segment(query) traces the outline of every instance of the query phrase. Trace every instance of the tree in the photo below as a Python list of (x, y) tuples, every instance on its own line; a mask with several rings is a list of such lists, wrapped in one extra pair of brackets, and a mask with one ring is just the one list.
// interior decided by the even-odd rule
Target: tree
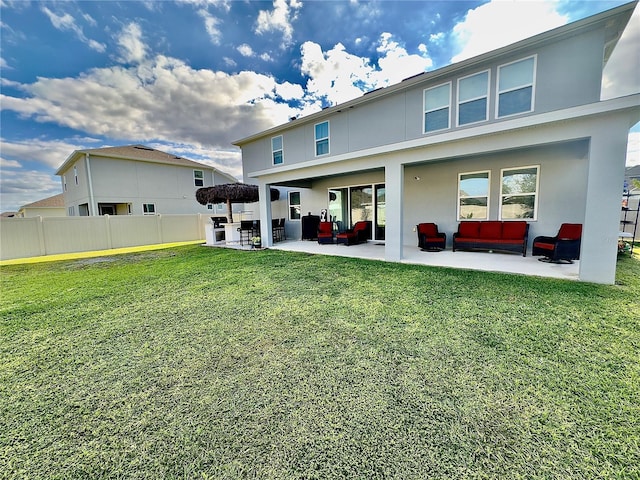
[[(228, 223), (233, 223), (232, 203), (253, 203), (259, 201), (258, 185), (251, 185), (240, 183), (230, 183), (206, 187), (202, 187), (197, 190), (195, 195), (198, 202), (203, 205), (221, 203), (226, 203), (227, 207), (227, 219)], [(280, 191), (272, 187), (270, 190), (271, 201), (279, 200)]]

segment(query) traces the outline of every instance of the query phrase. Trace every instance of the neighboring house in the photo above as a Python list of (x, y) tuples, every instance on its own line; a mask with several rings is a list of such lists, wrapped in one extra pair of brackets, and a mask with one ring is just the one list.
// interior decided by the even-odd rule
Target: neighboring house
[(55, 173), (61, 177), (65, 204), (68, 216), (179, 214), (200, 213), (225, 213), (225, 206), (202, 206), (195, 200), (195, 192), (199, 187), (238, 182), (235, 178), (210, 166), (141, 145), (126, 146), (79, 150), (74, 151)]
[(15, 216), (24, 218), (41, 216), (42, 217), (62, 217), (66, 216), (66, 210), (64, 202), (63, 193), (22, 206)]
[(9, 211), (5, 212), (2, 212), (0, 215), (0, 219), (9, 218), (13, 218), (17, 216), (17, 212)]
[[(602, 72), (636, 5), (631, 3), (441, 69), (411, 77), (398, 84), (367, 93), (361, 97), (234, 142), (242, 149), (244, 179), (259, 184), (261, 199), (269, 198), (269, 186), (288, 187), (290, 223), (299, 224), (299, 215), (327, 209), (330, 216), (346, 225), (364, 219), (373, 221), (372, 239), (384, 244), (385, 260), (401, 261), (404, 248), (416, 248), (415, 224), (435, 221), (448, 236), (448, 247), (461, 219), (525, 219), (530, 222), (529, 246), (536, 235), (554, 235), (564, 221), (584, 224), (579, 280), (613, 284), (615, 276), (621, 194), (629, 129), (640, 120), (640, 94), (601, 101)], [(265, 245), (270, 245), (271, 203), (261, 200), (259, 207)]]

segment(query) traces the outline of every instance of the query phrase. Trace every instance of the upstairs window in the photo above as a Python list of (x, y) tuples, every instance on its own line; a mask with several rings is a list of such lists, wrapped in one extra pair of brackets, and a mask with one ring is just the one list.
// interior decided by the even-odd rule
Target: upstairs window
[(459, 174), (458, 187), (458, 220), (472, 219), (477, 220), (488, 219), (489, 207), (490, 171), (479, 171)]
[(451, 83), (447, 83), (439, 86), (424, 90), (424, 133), (450, 128)]
[(201, 170), (195, 170), (193, 171), (194, 177), (194, 186), (199, 187), (205, 186), (204, 185), (204, 172)]
[(488, 120), (488, 99), (489, 77), (489, 71), (484, 71), (458, 80), (458, 125), (469, 124)]
[(283, 136), (276, 136), (271, 139), (272, 155), (272, 161), (273, 165), (279, 165), (283, 163)]
[(498, 68), (498, 94), (497, 117), (503, 117), (525, 112), (529, 112), (533, 110), (534, 93), (534, 83), (536, 63), (536, 57), (533, 56), (528, 58), (505, 65)]
[(329, 154), (329, 121), (321, 123), (315, 125), (315, 148), (316, 156), (319, 156)]
[(67, 191), (67, 182), (66, 175), (64, 175), (62, 176), (63, 182), (63, 191)]
[(301, 211), (300, 192), (296, 191), (292, 191), (288, 193), (289, 213), (289, 220), (299, 220), (301, 217)]
[(503, 169), (501, 172), (501, 193), (500, 216), (500, 220), (519, 219), (526, 219), (535, 220), (537, 217), (537, 207), (539, 166), (529, 166), (525, 167)]
[(78, 176), (77, 166), (74, 166), (73, 169), (74, 177), (75, 181), (75, 185), (79, 185), (79, 181)]

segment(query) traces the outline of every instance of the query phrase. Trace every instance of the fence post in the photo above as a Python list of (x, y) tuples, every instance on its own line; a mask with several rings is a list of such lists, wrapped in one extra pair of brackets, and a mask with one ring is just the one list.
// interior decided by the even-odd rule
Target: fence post
[(45, 254), (46, 256), (46, 245), (44, 233), (43, 218), (42, 216), (38, 216), (36, 220), (37, 222), (37, 228), (39, 244), (40, 251), (40, 255), (44, 256)]
[(161, 214), (157, 214), (156, 216), (157, 220), (158, 241), (158, 243), (164, 243), (163, 241), (162, 228), (162, 218)]
[(104, 215), (106, 227), (107, 241), (107, 245), (108, 249), (112, 249), (112, 237), (111, 226), (110, 215), (106, 214), (107, 215)]

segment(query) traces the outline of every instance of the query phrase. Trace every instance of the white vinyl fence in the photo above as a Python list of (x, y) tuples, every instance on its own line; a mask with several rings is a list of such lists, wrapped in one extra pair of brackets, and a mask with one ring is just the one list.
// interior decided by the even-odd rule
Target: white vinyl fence
[(78, 217), (53, 217), (9, 218), (0, 220), (0, 260), (66, 253), (100, 250), (175, 242), (205, 240), (205, 226), (210, 216), (199, 214), (184, 214), (186, 215), (120, 216)]

